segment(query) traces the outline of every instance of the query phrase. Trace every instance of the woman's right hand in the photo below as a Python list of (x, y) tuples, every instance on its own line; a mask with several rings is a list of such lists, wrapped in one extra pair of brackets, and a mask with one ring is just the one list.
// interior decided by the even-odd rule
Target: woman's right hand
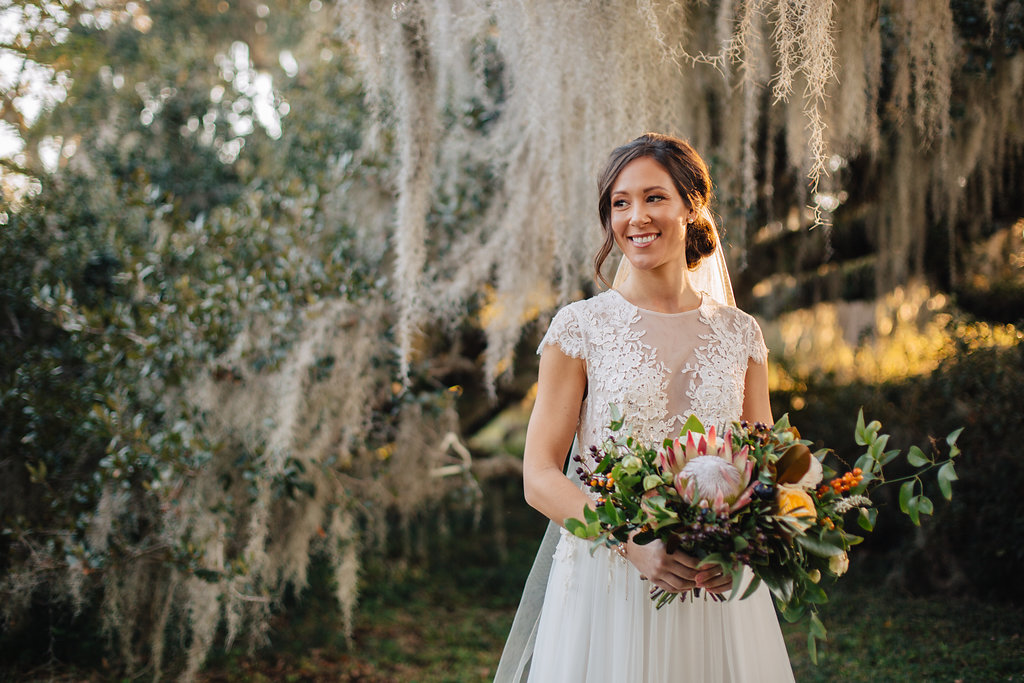
[(639, 545), (630, 540), (626, 548), (626, 557), (639, 571), (642, 577), (646, 578), (655, 586), (669, 592), (679, 593), (691, 590), (697, 586), (697, 575), (706, 570), (697, 570), (699, 560), (679, 551), (668, 553), (665, 544), (659, 539), (643, 545)]

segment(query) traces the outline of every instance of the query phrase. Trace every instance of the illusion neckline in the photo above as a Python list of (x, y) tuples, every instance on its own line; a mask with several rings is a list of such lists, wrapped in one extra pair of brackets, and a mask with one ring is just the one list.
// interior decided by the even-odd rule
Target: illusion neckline
[(709, 295), (705, 292), (699, 291), (701, 298), (700, 302), (697, 307), (683, 311), (672, 313), (666, 313), (640, 307), (627, 299), (623, 294), (616, 289), (610, 289), (609, 291), (614, 293), (623, 301), (644, 314), (663, 317), (676, 317), (689, 315), (699, 312), (704, 309), (709, 299)]

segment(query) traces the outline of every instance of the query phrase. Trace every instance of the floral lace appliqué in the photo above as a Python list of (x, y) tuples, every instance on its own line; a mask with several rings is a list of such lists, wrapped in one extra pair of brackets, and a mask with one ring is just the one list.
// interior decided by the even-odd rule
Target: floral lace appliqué
[(618, 406), (637, 437), (649, 443), (662, 439), (669, 429), (667, 387), (670, 371), (659, 361), (657, 350), (644, 342), (644, 331), (636, 328), (640, 318), (639, 309), (610, 290), (586, 302), (591, 305), (581, 307), (580, 315), (587, 338), (589, 391), (593, 399), (586, 402), (584, 423), (592, 428), (592, 433), (584, 435), (584, 443), (599, 443), (604, 436), (599, 432), (611, 422), (610, 403)]
[[(684, 373), (690, 374), (689, 386), (686, 393), (692, 402), (692, 411), (707, 425), (723, 426), (742, 415), (747, 357), (764, 362), (765, 353), (762, 341), (758, 350), (752, 337), (755, 332), (760, 339), (759, 331), (750, 318), (739, 315), (730, 315), (728, 310), (710, 307), (701, 309), (701, 319), (708, 327), (708, 332), (699, 336), (705, 343), (695, 349), (696, 364), (687, 364), (683, 369)], [(742, 344), (737, 345), (735, 340), (744, 340)]]

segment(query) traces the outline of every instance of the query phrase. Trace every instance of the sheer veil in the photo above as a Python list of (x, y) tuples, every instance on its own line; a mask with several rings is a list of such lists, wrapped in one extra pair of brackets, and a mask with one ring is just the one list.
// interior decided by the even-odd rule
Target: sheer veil
[[(494, 678), (495, 683), (524, 683), (528, 677), (540, 615), (553, 556), (560, 534), (560, 526), (550, 521), (539, 548), (533, 565), (526, 582), (523, 594)], [(716, 247), (714, 252), (700, 262), (696, 268), (689, 273), (691, 283), (696, 290), (704, 292), (720, 303), (735, 306), (735, 300), (724, 254), (715, 224), (710, 218), (710, 214), (706, 214), (715, 234)], [(630, 269), (628, 260), (622, 258), (613, 283), (613, 288), (621, 284), (628, 277)], [(580, 452), (578, 442), (574, 439), (570, 455)]]

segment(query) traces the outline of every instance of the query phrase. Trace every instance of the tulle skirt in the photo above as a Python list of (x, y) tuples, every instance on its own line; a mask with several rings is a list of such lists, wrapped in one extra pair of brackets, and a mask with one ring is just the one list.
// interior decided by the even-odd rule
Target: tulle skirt
[(778, 683), (794, 681), (789, 660), (769, 592), (763, 587), (746, 599), (720, 603), (706, 598), (678, 600), (658, 610), (649, 596), (650, 586), (630, 563), (608, 549), (600, 548), (591, 556), (589, 543), (562, 530), (549, 576), (529, 672), (529, 683)]

